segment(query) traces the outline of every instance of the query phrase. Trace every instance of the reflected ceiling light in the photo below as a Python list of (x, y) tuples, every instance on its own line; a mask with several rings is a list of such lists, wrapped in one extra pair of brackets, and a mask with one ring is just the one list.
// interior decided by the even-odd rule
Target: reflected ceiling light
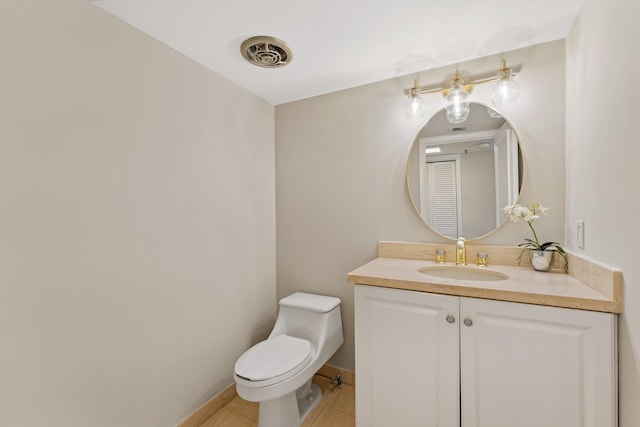
[(512, 103), (517, 99), (519, 92), (519, 86), (514, 79), (515, 75), (512, 69), (507, 67), (506, 60), (503, 59), (500, 69), (495, 76), (466, 83), (456, 70), (455, 78), (450, 82), (450, 88), (439, 88), (426, 89), (419, 86), (418, 79), (415, 78), (413, 88), (404, 91), (410, 97), (405, 104), (405, 114), (410, 118), (418, 119), (424, 117), (427, 109), (426, 104), (420, 95), (432, 93), (440, 93), (447, 99), (446, 116), (450, 123), (460, 123), (465, 121), (469, 114), (469, 97), (475, 85), (493, 82), (497, 82), (491, 93), (491, 100), (493, 104), (499, 107)]
[(440, 153), (442, 150), (440, 146), (437, 146), (433, 147), (429, 147), (425, 148), (425, 154), (429, 154)]
[(417, 77), (414, 81), (414, 85), (411, 90), (409, 95), (409, 99), (405, 103), (404, 109), (405, 115), (409, 118), (415, 119), (419, 119), (423, 118), (426, 112), (426, 105), (425, 101), (421, 97), (419, 92), (420, 88)]
[(489, 107), (486, 107), (487, 112), (490, 117), (493, 118), (499, 119), (503, 117), (498, 113), (498, 112), (493, 109)]

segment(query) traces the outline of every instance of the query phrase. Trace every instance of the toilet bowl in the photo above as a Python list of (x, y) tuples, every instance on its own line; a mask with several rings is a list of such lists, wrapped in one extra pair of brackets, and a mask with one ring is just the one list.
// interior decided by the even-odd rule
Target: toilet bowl
[(259, 427), (299, 427), (309, 413), (319, 402), (322, 396), (320, 388), (311, 382), (314, 375), (329, 359), (343, 343), (343, 337), (339, 298), (299, 292), (279, 300), (279, 310), (275, 325), (268, 339), (253, 346), (240, 356), (234, 368), (234, 378), (238, 395), (247, 400), (259, 403)]

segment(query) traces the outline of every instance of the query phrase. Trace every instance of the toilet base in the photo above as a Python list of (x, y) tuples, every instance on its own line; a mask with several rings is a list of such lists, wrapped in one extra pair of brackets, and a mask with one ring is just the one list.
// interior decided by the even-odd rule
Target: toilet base
[(300, 414), (300, 424), (304, 421), (308, 415), (319, 403), (322, 398), (322, 392), (319, 386), (315, 384), (311, 383), (309, 392), (305, 398), (297, 398), (298, 405), (298, 409)]
[(288, 394), (280, 398), (259, 403), (259, 410), (258, 427), (299, 427), (309, 414), (319, 403), (322, 397), (322, 392), (316, 384), (305, 385), (301, 388), (306, 388), (304, 393), (294, 392)]

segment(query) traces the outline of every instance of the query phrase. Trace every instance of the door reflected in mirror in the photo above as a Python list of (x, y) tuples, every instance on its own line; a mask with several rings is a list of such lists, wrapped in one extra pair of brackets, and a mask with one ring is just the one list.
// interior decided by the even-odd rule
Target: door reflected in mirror
[(477, 103), (470, 103), (471, 111), (468, 119), (462, 123), (452, 124), (447, 121), (444, 109), (435, 114), (420, 131), (412, 147), (407, 164), (407, 186), (415, 209), (426, 224), (443, 236), (453, 239), (463, 236), (468, 240), (480, 238), (492, 232), (505, 222), (506, 214), (501, 210), (504, 206), (516, 203), (522, 186), (523, 176), (523, 161), (517, 134), (508, 121), (491, 108)]

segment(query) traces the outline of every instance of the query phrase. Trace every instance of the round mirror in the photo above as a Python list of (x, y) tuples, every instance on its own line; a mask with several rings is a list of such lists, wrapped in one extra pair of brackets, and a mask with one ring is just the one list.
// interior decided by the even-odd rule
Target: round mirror
[(451, 124), (447, 121), (444, 109), (435, 114), (425, 125), (416, 138), (409, 155), (406, 174), (408, 190), (414, 207), (425, 223), (442, 236), (453, 239), (463, 237), (467, 240), (478, 239), (492, 232), (505, 222), (506, 215), (501, 208), (517, 203), (523, 180), (523, 161), (517, 134), (508, 121), (490, 107), (477, 103), (470, 103), (470, 116), (462, 123)]

